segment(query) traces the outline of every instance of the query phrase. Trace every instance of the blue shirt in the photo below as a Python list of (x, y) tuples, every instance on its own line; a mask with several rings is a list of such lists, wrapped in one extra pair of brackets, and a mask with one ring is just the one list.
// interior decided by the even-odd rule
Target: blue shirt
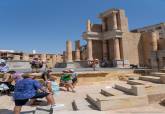
[(23, 79), (16, 82), (18, 83), (16, 83), (14, 92), (13, 97), (15, 100), (28, 99), (32, 98), (36, 94), (37, 90), (42, 88), (42, 85), (37, 81), (30, 78), (26, 78), (28, 79)]

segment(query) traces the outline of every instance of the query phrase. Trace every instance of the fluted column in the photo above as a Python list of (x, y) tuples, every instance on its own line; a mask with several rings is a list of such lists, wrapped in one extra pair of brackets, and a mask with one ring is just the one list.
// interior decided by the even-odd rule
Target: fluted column
[(75, 41), (75, 59), (76, 61), (80, 61), (80, 40), (76, 40), (78, 41)]
[(93, 60), (92, 51), (92, 40), (88, 39), (87, 42), (87, 50), (88, 60)]
[(112, 23), (113, 21), (112, 29), (116, 30), (117, 28), (117, 19), (116, 12), (112, 12)]
[(120, 56), (120, 52), (119, 39), (118, 38), (114, 38), (114, 59), (117, 60), (121, 60)]
[(69, 39), (66, 43), (66, 52), (67, 58), (67, 62), (72, 62), (73, 61), (72, 58), (72, 43)]

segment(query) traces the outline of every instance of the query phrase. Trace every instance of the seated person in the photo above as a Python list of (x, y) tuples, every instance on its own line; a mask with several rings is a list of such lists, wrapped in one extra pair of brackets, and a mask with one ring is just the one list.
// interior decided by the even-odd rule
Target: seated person
[[(48, 103), (51, 107), (52, 108), (60, 108), (64, 106), (63, 104), (59, 105), (55, 104), (55, 101), (53, 97), (48, 90), (43, 87), (38, 81), (32, 79), (30, 75), (28, 74), (24, 74), (22, 80), (16, 82), (15, 88), (13, 96), (15, 104), (14, 110), (14, 114), (20, 114), (22, 106), (26, 104), (27, 103), (29, 99), (33, 99), (46, 97), (46, 99)], [(42, 92), (38, 92), (39, 89)]]
[[(14, 87), (13, 83), (12, 85), (13, 79), (12, 75), (16, 73), (15, 71), (7, 71), (9, 72), (5, 73), (3, 77), (1, 82), (0, 83), (2, 85), (0, 85), (2, 89), (2, 86), (6, 88), (5, 91), (7, 90), (8, 92), (6, 93), (10, 94), (11, 91), (14, 91)], [(8, 86), (8, 90), (7, 88)]]
[(76, 91), (73, 89), (72, 80), (72, 76), (69, 72), (68, 70), (64, 70), (63, 72), (63, 76), (62, 74), (60, 81), (60, 86), (63, 85), (67, 90), (68, 92), (69, 90), (70, 89), (71, 89), (73, 93), (74, 92)]
[(49, 80), (48, 82), (47, 80), (47, 85), (48, 89), (52, 94), (59, 95), (59, 91), (60, 93), (59, 89), (60, 90), (58, 85), (56, 81), (57, 79), (57, 77), (53, 76), (51, 76)]
[(53, 71), (51, 70), (46, 70), (48, 71), (44, 71), (42, 74), (42, 78), (44, 81), (48, 81), (51, 76), (51, 74), (49, 74)]
[(7, 73), (9, 71), (9, 67), (7, 66), (6, 61), (1, 59), (0, 64), (0, 72), (3, 73)]

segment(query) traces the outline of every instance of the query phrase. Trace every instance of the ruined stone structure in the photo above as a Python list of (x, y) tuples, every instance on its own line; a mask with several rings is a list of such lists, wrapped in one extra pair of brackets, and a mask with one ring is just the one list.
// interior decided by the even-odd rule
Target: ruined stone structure
[(50, 67), (54, 67), (56, 64), (64, 62), (63, 61), (63, 55), (59, 54), (33, 54), (21, 52), (4, 52), (0, 51), (0, 58), (11, 61), (30, 61), (34, 58), (38, 58), (43, 61), (46, 62), (48, 62)]
[[(144, 46), (143, 45), (144, 50), (145, 50), (143, 54), (144, 54), (144, 58), (145, 58), (143, 62), (154, 69), (154, 70), (158, 71), (156, 70), (164, 69), (165, 67), (165, 23), (159, 23), (161, 24), (150, 25), (152, 26), (148, 26), (141, 28), (137, 28), (139, 29), (132, 30), (132, 32), (141, 33), (143, 38), (143, 42)], [(155, 33), (153, 32), (154, 30), (155, 32)]]
[(161, 38), (165, 38), (165, 23), (160, 23), (158, 24), (153, 25), (142, 27), (143, 28), (138, 28), (130, 31), (132, 32), (136, 32), (143, 33), (144, 32), (155, 31), (159, 32), (160, 39)]
[[(87, 20), (86, 26), (86, 30), (83, 34), (83, 39), (87, 41), (87, 44), (84, 46), (77, 46), (78, 45), (76, 42), (76, 48), (74, 52), (73, 50), (72, 56), (72, 60), (75, 61), (80, 58), (81, 61), (86, 61), (95, 59), (99, 59), (100, 63), (106, 61), (110, 67), (129, 67), (131, 63), (132, 64), (137, 65), (144, 67), (155, 67), (156, 64), (162, 68), (165, 66), (164, 62), (164, 51), (165, 47), (164, 28), (165, 28), (163, 23), (156, 25), (134, 30), (133, 31), (129, 31), (128, 26), (128, 19), (125, 14), (125, 11), (122, 9), (110, 9), (100, 14), (99, 17), (102, 21), (102, 23), (100, 24), (94, 24), (89, 20)], [(154, 61), (156, 60), (157, 62), (159, 58), (160, 60), (158, 63)], [(155, 56), (158, 56), (155, 60)], [(79, 50), (77, 47), (80, 47)], [(151, 30), (152, 27), (152, 32)], [(160, 65), (157, 64), (162, 64)]]

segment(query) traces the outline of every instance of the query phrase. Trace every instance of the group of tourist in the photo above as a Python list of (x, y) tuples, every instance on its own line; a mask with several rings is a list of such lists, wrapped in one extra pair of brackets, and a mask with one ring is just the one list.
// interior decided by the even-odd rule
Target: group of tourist
[(22, 106), (26, 104), (29, 100), (29, 104), (32, 105), (36, 102), (38, 98), (43, 98), (45, 97), (47, 101), (47, 104), (51, 106), (50, 107), (54, 109), (58, 109), (64, 106), (64, 104), (56, 104), (53, 96), (55, 95), (59, 95), (60, 93), (60, 89), (62, 88), (63, 90), (63, 87), (65, 91), (70, 91), (75, 92), (75, 89), (74, 89), (77, 82), (77, 73), (75, 73), (73, 69), (64, 70), (60, 78), (60, 81), (58, 85), (57, 81), (57, 77), (52, 74), (52, 70), (47, 70), (42, 73), (41, 78), (42, 79), (44, 80), (44, 83), (40, 83), (35, 77), (32, 73), (18, 73), (15, 71), (9, 71), (9, 66), (8, 68), (5, 61), (0, 61), (0, 71), (3, 75), (3, 77), (1, 81), (0, 82), (0, 91), (3, 92), (5, 91), (8, 95), (9, 94), (12, 92), (13, 92), (13, 97), (15, 104), (14, 110), (14, 114), (20, 114)]
[(72, 93), (73, 92), (75, 92), (74, 88), (75, 88), (76, 83), (77, 85), (77, 73), (75, 73), (73, 69), (69, 69), (71, 70), (65, 70), (64, 69), (63, 74), (60, 79), (60, 85), (61, 87), (65, 87), (68, 92), (71, 88)]

